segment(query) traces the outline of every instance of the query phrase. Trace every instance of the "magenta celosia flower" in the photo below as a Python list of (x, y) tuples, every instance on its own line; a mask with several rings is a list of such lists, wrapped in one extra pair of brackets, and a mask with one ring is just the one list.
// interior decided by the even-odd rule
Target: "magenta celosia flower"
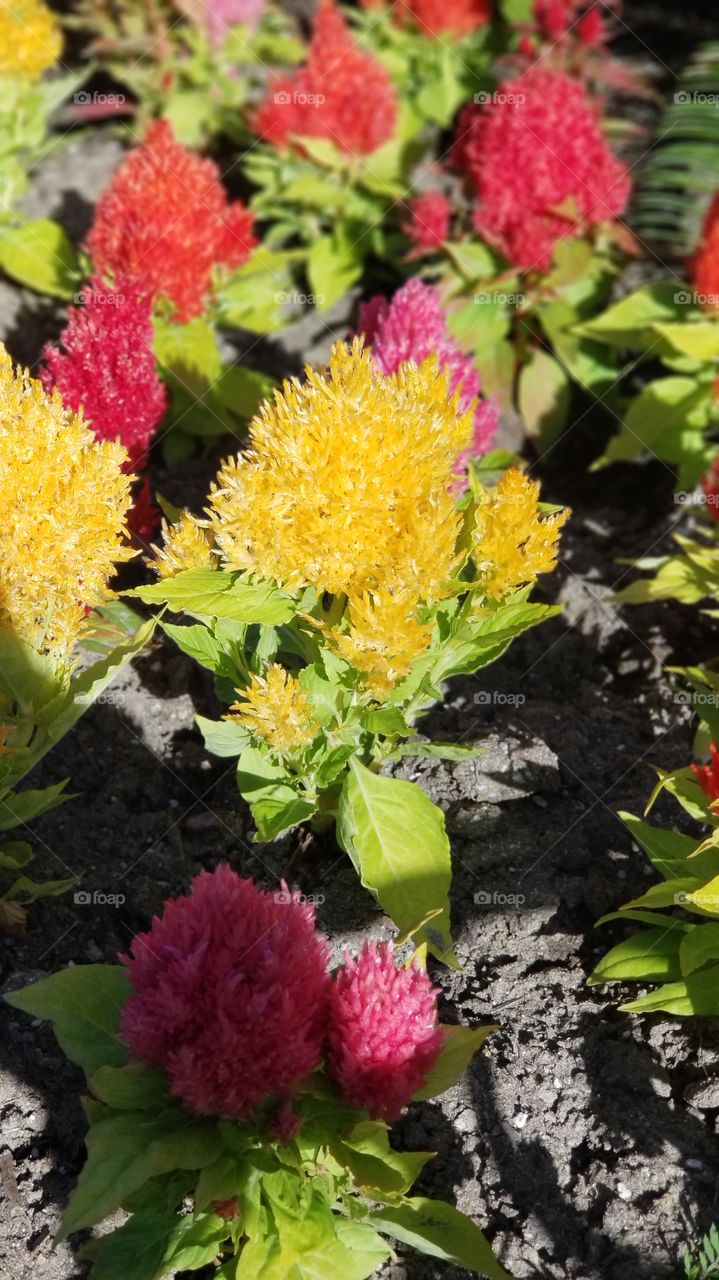
[(254, 28), (257, 24), (264, 8), (265, 0), (206, 0), (204, 20), (210, 42), (217, 48), (223, 44), (232, 26), (241, 24)]
[(321, 1062), (330, 980), (326, 972), (327, 944), (315, 931), (314, 910), (296, 894), (263, 892), (222, 864), (213, 873), (201, 872), (193, 881), (191, 895), (166, 901), (161, 918), (154, 918), (151, 929), (133, 939), (130, 956), (122, 956), (133, 988), (123, 1012), (120, 1030), (134, 1056), (166, 1071), (172, 1092), (197, 1114), (245, 1118), (267, 1097), (289, 1091)]
[(92, 279), (84, 292), (84, 306), (69, 308), (67, 324), (60, 337), (61, 347), (46, 346), (40, 377), (47, 391), (59, 390), (65, 406), (74, 411), (83, 410), (85, 419), (100, 439), (120, 442), (128, 450), (132, 469), (142, 466), (153, 434), (167, 407), (166, 389), (157, 372), (153, 344), (151, 301), (141, 282), (119, 279), (112, 288), (99, 279)]
[(504, 82), (490, 103), (480, 108), (470, 103), (461, 114), (452, 157), (479, 203), (473, 221), (480, 233), (518, 267), (543, 271), (550, 267), (553, 248), (561, 238), (584, 233), (588, 228), (622, 214), (630, 194), (628, 169), (613, 155), (604, 138), (597, 113), (582, 84), (564, 74), (535, 66), (516, 79)]
[(446, 196), (438, 191), (430, 191), (414, 198), (408, 202), (408, 217), (402, 225), (402, 229), (407, 237), (412, 241), (413, 249), (409, 256), (414, 256), (439, 247), (448, 238), (451, 214), (451, 205)]
[[(396, 292), (391, 302), (381, 296), (376, 296), (360, 306), (358, 331), (364, 335), (375, 362), (385, 376), (396, 372), (402, 362), (411, 361), (417, 364), (435, 353), (448, 376), (451, 395), (459, 391), (459, 411), (465, 412), (480, 394), (481, 378), (472, 358), (464, 354), (447, 329), (446, 317), (436, 290), (416, 277), (411, 279)], [(499, 410), (493, 403), (480, 399), (475, 410), (473, 442), (469, 449), (457, 459), (456, 475), (463, 475), (470, 458), (482, 456), (490, 448), (497, 428)]]
[(425, 1081), (441, 1050), (444, 1033), (437, 1020), (437, 994), (426, 972), (415, 964), (408, 968), (396, 966), (392, 944), (368, 942), (354, 960), (345, 952), (345, 965), (336, 971), (330, 997), (329, 1045), (326, 1063), (327, 1072), (334, 1079), (345, 1101), (368, 1110), (374, 1118), (394, 1119)]

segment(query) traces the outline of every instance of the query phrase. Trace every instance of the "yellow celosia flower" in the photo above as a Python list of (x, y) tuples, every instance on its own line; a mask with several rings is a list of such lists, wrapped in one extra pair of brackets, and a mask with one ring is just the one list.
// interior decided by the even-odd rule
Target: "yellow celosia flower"
[(210, 523), (227, 568), (254, 572), (291, 590), (310, 584), (322, 592), (357, 596), (382, 589), (389, 580), (427, 603), (441, 597), (456, 565), (455, 548), (460, 522), (450, 490), (457, 455), (470, 444), (473, 412), (458, 415), (456, 398), (449, 399), (446, 379), (433, 358), (418, 367), (408, 364), (390, 378), (382, 375), (357, 340), (352, 347), (336, 344), (327, 370), (306, 369), (306, 382), (290, 381), (264, 405), (250, 427), (250, 450), (222, 467), (211, 497)]
[(185, 570), (193, 568), (211, 568), (213, 564), (211, 553), (211, 540), (205, 530), (189, 512), (183, 512), (177, 522), (171, 524), (164, 520), (162, 524), (163, 544), (154, 549), (154, 556), (150, 563), (160, 579), (170, 578)]
[(419, 602), (399, 593), (394, 597), (388, 590), (371, 596), (351, 597), (349, 604), (350, 628), (348, 632), (328, 631), (328, 638), (337, 653), (364, 676), (367, 687), (377, 700), (382, 700), (398, 682), (408, 675), (416, 658), (429, 647), (432, 632), (431, 627), (423, 625), (413, 616)]
[(229, 708), (232, 714), (224, 718), (238, 722), (281, 754), (290, 754), (311, 744), (319, 726), (314, 717), (311, 702), (295, 678), (277, 663), (268, 665), (266, 678), (253, 674), (249, 688), (240, 691), (242, 700)]
[(513, 468), (504, 474), (495, 489), (485, 491), (477, 511), (473, 558), (479, 571), (484, 574), (486, 595), (495, 600), (523, 585), (533, 582), (539, 574), (550, 571), (556, 564), (560, 531), (570, 512), (564, 511), (542, 518), (539, 512), (539, 484), (530, 480), (519, 470)]
[(0, 75), (22, 76), (34, 80), (38, 78), (57, 61), (62, 49), (62, 39), (60, 30), (50, 10), (39, 0), (0, 0)]
[(107, 585), (117, 562), (127, 560), (133, 553), (124, 541), (125, 516), (130, 503), (131, 477), (121, 472), (128, 455), (122, 445), (98, 440), (79, 415), (65, 410), (58, 391), (50, 397), (26, 372), (15, 373), (8, 353), (0, 345), (0, 626), (14, 631), (31, 646), (62, 662), (73, 648), (88, 606), (95, 606), (113, 595)]

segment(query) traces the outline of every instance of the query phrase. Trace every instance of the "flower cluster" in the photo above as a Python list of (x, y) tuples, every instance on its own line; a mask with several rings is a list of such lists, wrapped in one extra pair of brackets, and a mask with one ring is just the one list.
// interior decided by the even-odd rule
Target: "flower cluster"
[(79, 415), (65, 409), (58, 391), (48, 397), (40, 382), (14, 370), (9, 355), (0, 347), (0, 495), (4, 517), (0, 529), (0, 625), (13, 630), (32, 647), (50, 655), (60, 664), (68, 658), (78, 636), (87, 609), (109, 599), (108, 580), (113, 576), (115, 564), (133, 554), (124, 542), (125, 516), (130, 500), (130, 478), (124, 472), (127, 453), (119, 444), (98, 440)]
[(408, 203), (408, 215), (401, 227), (413, 246), (410, 256), (416, 256), (439, 247), (448, 238), (452, 209), (448, 198), (440, 191), (431, 191), (413, 198)]
[(254, 114), (251, 126), (261, 138), (278, 146), (284, 146), (303, 136), (329, 139), (341, 150), (351, 155), (369, 155), (392, 137), (397, 115), (396, 96), (388, 73), (378, 61), (355, 44), (342, 17), (330, 0), (323, 0), (317, 13), (307, 62), (295, 74), (275, 79), (266, 98)]
[(163, 520), (162, 529), (163, 539), (161, 547), (155, 549), (152, 563), (152, 567), (160, 579), (170, 578), (183, 571), (194, 568), (212, 568), (211, 541), (207, 532), (191, 513), (183, 512), (173, 525)]
[(719, 800), (719, 749), (713, 741), (710, 745), (710, 763), (704, 766), (693, 764), (692, 769), (698, 782), (711, 802)]
[(62, 39), (59, 28), (51, 12), (41, 0), (0, 0), (0, 75), (21, 76), (31, 80), (37, 79), (57, 61), (62, 49)]
[(707, 310), (719, 310), (719, 192), (713, 197), (706, 214), (700, 243), (692, 264), (692, 280), (695, 292), (707, 300), (704, 304)]
[(318, 727), (310, 700), (303, 691), (297, 679), (288, 673), (277, 662), (268, 665), (266, 677), (252, 674), (250, 684), (241, 694), (241, 700), (230, 708), (231, 715), (226, 717), (244, 726), (254, 735), (282, 754), (290, 754), (311, 745)]
[[(427, 0), (392, 0), (391, 9), (396, 21), (402, 24), (410, 22), (424, 35), (435, 37), (445, 34), (460, 38), (469, 35), (479, 27), (486, 25), (492, 17), (492, 0)], [(375, 8), (384, 0), (362, 0), (364, 8)]]
[(585, 0), (534, 0), (534, 15), (541, 37), (555, 43), (572, 31), (581, 43), (590, 47), (601, 44), (606, 37), (606, 28), (603, 14), (597, 4), (588, 5)]
[(176, 320), (182, 323), (202, 313), (212, 289), (213, 269), (218, 266), (237, 267), (247, 260), (256, 240), (252, 233), (253, 216), (240, 201), (230, 203), (222, 186), (216, 164), (185, 149), (175, 139), (169, 122), (162, 119), (151, 124), (144, 143), (127, 156), (99, 201), (86, 246), (97, 274), (105, 278), (138, 277), (153, 298), (168, 301)]
[(479, 202), (473, 218), (476, 229), (512, 263), (525, 270), (549, 268), (553, 249), (558, 241), (622, 214), (631, 189), (627, 170), (607, 147), (595, 109), (581, 84), (566, 75), (537, 67), (502, 85), (496, 99), (482, 108), (471, 104), (461, 113), (452, 160), (463, 173), (470, 190)]
[(86, 421), (99, 439), (119, 442), (126, 448), (132, 468), (143, 467), (153, 434), (165, 412), (167, 404), (166, 390), (158, 375), (153, 350), (153, 331), (150, 299), (139, 284), (130, 279), (118, 278), (112, 290), (99, 279), (92, 279), (85, 291), (85, 306), (69, 309), (68, 322), (60, 338), (62, 349), (48, 345), (43, 353), (45, 365), (40, 376), (47, 391), (58, 390), (66, 407), (75, 412), (82, 411)]
[(478, 568), (484, 576), (486, 594), (491, 598), (497, 599), (525, 584), (534, 581), (538, 574), (551, 571), (556, 565), (560, 532), (570, 513), (566, 510), (541, 518), (539, 508), (539, 483), (531, 481), (516, 469), (505, 472), (495, 490), (486, 492), (476, 514), (475, 547), (475, 560)]
[(473, 409), (474, 425), (472, 442), (457, 458), (455, 473), (461, 475), (471, 457), (479, 457), (491, 447), (498, 424), (498, 409), (493, 403), (478, 399), (481, 388), (481, 379), (472, 358), (464, 354), (448, 332), (446, 318), (437, 291), (417, 278), (411, 278), (394, 296), (391, 303), (379, 295), (360, 307), (359, 328), (371, 350), (372, 358), (384, 374), (394, 374), (405, 361), (419, 363), (434, 354), (448, 378), (450, 396), (457, 394), (458, 411), (462, 414)]
[(196, 1114), (246, 1118), (265, 1101), (291, 1094), (320, 1063), (326, 1051), (329, 1072), (345, 1101), (383, 1117), (396, 1115), (425, 1081), (441, 1049), (442, 1033), (437, 1024), (436, 992), (419, 968), (396, 970), (391, 948), (369, 945), (331, 979), (327, 971), (329, 947), (315, 929), (314, 908), (286, 889), (274, 894), (262, 891), (224, 865), (195, 877), (190, 896), (166, 901), (162, 916), (153, 920), (151, 930), (134, 938), (129, 956), (123, 956), (132, 989), (122, 1015), (121, 1032), (134, 1056), (164, 1070), (174, 1093)]

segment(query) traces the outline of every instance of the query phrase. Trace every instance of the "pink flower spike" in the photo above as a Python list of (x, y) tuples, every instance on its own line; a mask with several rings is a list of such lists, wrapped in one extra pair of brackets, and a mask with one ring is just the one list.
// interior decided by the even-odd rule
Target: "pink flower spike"
[(121, 1032), (134, 1056), (166, 1071), (172, 1092), (195, 1114), (241, 1118), (250, 1115), (265, 1098), (287, 1092), (316, 1068), (321, 1059), (330, 986), (327, 943), (315, 932), (314, 909), (295, 893), (267, 893), (222, 864), (212, 873), (204, 871), (193, 880), (191, 895), (165, 901), (162, 916), (154, 919), (150, 931), (134, 937), (129, 956), (122, 956), (133, 989), (122, 1014)]
[(437, 994), (426, 972), (414, 964), (408, 968), (396, 966), (391, 942), (376, 945), (373, 941), (366, 944), (354, 960), (346, 952), (344, 966), (336, 971), (330, 997), (329, 1044), (326, 1068), (347, 1103), (367, 1109), (374, 1118), (394, 1119), (425, 1081), (442, 1048), (444, 1033), (437, 1020)]

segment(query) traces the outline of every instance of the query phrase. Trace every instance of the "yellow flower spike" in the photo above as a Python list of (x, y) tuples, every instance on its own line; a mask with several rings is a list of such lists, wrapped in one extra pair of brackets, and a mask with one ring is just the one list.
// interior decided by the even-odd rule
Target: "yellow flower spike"
[(394, 596), (387, 590), (377, 594), (350, 598), (349, 605), (350, 628), (348, 632), (328, 631), (327, 637), (337, 653), (364, 676), (365, 682), (373, 697), (381, 701), (399, 681), (408, 675), (416, 658), (427, 649), (431, 640), (432, 628), (421, 624), (414, 615), (419, 602), (401, 594)]
[(320, 727), (314, 717), (312, 703), (295, 678), (277, 663), (268, 665), (266, 677), (252, 674), (249, 688), (240, 691), (241, 700), (233, 705), (225, 719), (241, 724), (254, 736), (263, 740), (281, 754), (290, 754), (310, 745)]
[(39, 0), (0, 0), (0, 75), (20, 76), (35, 80), (56, 63), (62, 49), (62, 38), (60, 30), (50, 10)]
[(188, 512), (182, 512), (179, 519), (174, 523), (163, 520), (161, 529), (163, 541), (161, 545), (153, 549), (153, 555), (149, 562), (152, 568), (161, 580), (171, 578), (185, 570), (193, 568), (213, 568), (213, 559), (211, 553), (211, 538), (196, 518)]
[(493, 599), (501, 598), (521, 586), (534, 582), (539, 574), (550, 571), (556, 566), (560, 532), (570, 513), (567, 509), (541, 519), (539, 511), (539, 484), (529, 479), (517, 468), (504, 473), (495, 489), (485, 491), (477, 511), (473, 558), (480, 573), (484, 574), (486, 595)]
[(15, 372), (8, 353), (0, 347), (0, 625), (61, 664), (68, 658), (82, 626), (87, 608), (108, 600), (113, 594), (107, 585), (118, 563), (134, 555), (124, 538), (132, 477), (121, 471), (128, 455), (120, 444), (98, 441), (80, 415), (65, 410), (58, 392), (47, 396), (40, 382), (30, 378), (27, 372)]
[(321, 592), (357, 596), (383, 588), (390, 579), (402, 590), (427, 602), (442, 598), (457, 564), (455, 547), (461, 522), (450, 489), (457, 455), (471, 443), (472, 411), (460, 416), (434, 357), (418, 367), (406, 364), (393, 377), (383, 377), (357, 339), (351, 348), (340, 343), (334, 347), (327, 370), (307, 369), (305, 382), (289, 381), (264, 405), (250, 427), (250, 448), (245, 454), (224, 464), (210, 498), (209, 520), (227, 569), (254, 572), (291, 590), (311, 584)]

